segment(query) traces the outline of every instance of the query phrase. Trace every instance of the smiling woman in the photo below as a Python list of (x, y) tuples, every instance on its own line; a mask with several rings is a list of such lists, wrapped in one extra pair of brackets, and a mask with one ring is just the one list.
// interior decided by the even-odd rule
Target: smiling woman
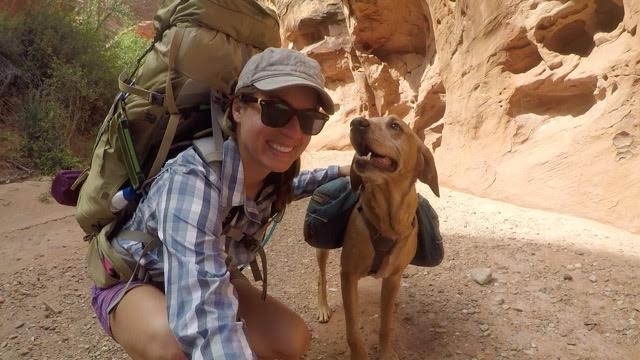
[[(300, 358), (309, 347), (310, 333), (302, 318), (277, 300), (251, 285), (237, 268), (254, 262), (257, 252), (263, 260), (264, 252), (257, 241), (273, 217), (283, 212), (287, 203), (310, 194), (319, 186), (349, 172), (347, 167), (332, 166), (300, 173), (300, 156), (307, 146), (312, 135), (318, 134), (334, 108), (332, 100), (324, 89), (324, 80), (317, 62), (294, 50), (269, 48), (249, 60), (240, 74), (234, 95), (225, 116), (224, 125), (231, 135), (223, 146), (223, 156), (219, 167), (210, 165), (202, 159), (194, 148), (189, 148), (168, 162), (153, 183), (131, 219), (114, 239), (113, 244), (142, 265), (144, 274), (127, 285), (119, 284), (107, 289), (94, 288), (93, 306), (104, 329), (114, 337), (132, 357), (147, 359), (171, 358), (224, 359), (280, 358), (287, 359)], [(164, 246), (147, 252), (130, 234), (142, 232), (160, 240)]]

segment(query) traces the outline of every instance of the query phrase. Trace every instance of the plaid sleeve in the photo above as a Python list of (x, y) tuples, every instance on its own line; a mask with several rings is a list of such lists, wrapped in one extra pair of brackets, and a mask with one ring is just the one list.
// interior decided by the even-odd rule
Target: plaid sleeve
[(226, 256), (223, 241), (218, 235), (221, 231), (221, 221), (219, 212), (220, 190), (218, 184), (212, 184), (204, 174), (210, 169), (173, 169), (161, 200), (158, 205), (158, 234), (164, 245), (165, 290), (170, 327), (185, 353), (191, 359), (255, 359), (243, 330), (243, 323), (237, 320), (238, 303), (234, 288), (231, 284), (225, 261)]
[(301, 171), (299, 175), (293, 180), (293, 188), (294, 198), (297, 200), (311, 195), (316, 188), (338, 177), (339, 175), (339, 166), (328, 166), (330, 167), (317, 169), (309, 171)]

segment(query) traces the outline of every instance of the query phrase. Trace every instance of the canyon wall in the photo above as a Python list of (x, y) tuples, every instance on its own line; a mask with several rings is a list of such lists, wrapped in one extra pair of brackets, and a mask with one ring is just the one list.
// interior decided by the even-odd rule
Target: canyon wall
[(507, 0), (503, 1), (437, 0), (272, 0), (281, 20), (283, 46), (298, 49), (317, 59), (322, 65), (339, 110), (331, 119), (322, 135), (313, 139), (309, 149), (349, 149), (348, 121), (358, 115), (372, 116), (393, 113), (410, 123), (435, 153), (441, 184), (459, 190), (520, 205), (591, 218), (635, 232), (640, 232), (640, 54), (640, 35), (636, 32), (640, 19), (640, 1), (628, 0)]

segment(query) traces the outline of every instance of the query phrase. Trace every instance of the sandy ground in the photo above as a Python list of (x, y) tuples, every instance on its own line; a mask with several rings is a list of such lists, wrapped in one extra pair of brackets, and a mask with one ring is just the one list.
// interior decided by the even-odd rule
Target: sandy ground
[[(444, 262), (436, 268), (409, 267), (405, 274), (395, 313), (395, 347), (401, 359), (599, 359), (640, 360), (640, 236), (587, 220), (517, 207), (444, 189), (440, 198), (436, 198), (420, 183), (419, 191), (429, 199), (440, 215), (446, 253)], [(103, 334), (90, 308), (89, 281), (84, 270), (85, 243), (72, 215), (72, 208), (56, 205), (48, 195), (47, 179), (0, 185), (0, 359), (127, 359), (118, 345)], [(301, 226), (307, 199), (290, 206), (268, 249), (270, 293), (285, 302), (303, 316), (313, 333), (312, 346), (305, 359), (347, 359), (348, 355), (340, 293), (338, 251), (332, 253), (329, 265), (329, 301), (335, 314), (327, 325), (316, 322), (316, 266), (314, 251), (303, 242)], [(367, 277), (359, 283), (362, 329), (373, 359), (377, 344), (379, 281)], [(328, 152), (306, 155), (306, 167), (349, 161), (350, 153)], [(494, 280), (486, 285), (479, 285), (469, 277), (474, 268), (491, 268)]]

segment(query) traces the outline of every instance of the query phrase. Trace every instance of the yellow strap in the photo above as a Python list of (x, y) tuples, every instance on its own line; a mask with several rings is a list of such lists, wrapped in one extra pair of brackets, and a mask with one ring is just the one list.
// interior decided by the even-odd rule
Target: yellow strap
[(147, 100), (150, 103), (159, 106), (163, 106), (164, 100), (164, 95), (159, 93), (147, 90), (146, 89), (127, 84), (127, 77), (126, 72), (122, 72), (118, 78), (118, 86), (121, 91), (126, 93), (135, 95)]
[(170, 45), (168, 71), (166, 82), (166, 87), (164, 100), (164, 104), (167, 108), (170, 115), (166, 129), (156, 157), (147, 178), (151, 178), (157, 174), (165, 161), (175, 134), (181, 115), (176, 107), (171, 80), (174, 69), (175, 60), (179, 51), (180, 45), (185, 31), (181, 28), (177, 28)]

